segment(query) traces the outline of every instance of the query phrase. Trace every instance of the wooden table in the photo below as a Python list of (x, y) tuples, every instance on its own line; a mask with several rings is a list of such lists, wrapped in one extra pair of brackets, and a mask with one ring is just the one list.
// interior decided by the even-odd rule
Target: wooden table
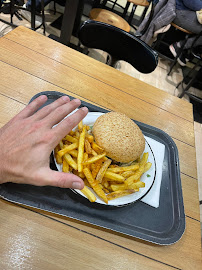
[(33, 95), (42, 91), (59, 91), (108, 109), (126, 113), (129, 117), (164, 130), (172, 137), (178, 147), (180, 160), (182, 186), (186, 218), (186, 229), (184, 234), (178, 242), (169, 246), (161, 246), (137, 239), (67, 218), (34, 209), (22, 207), (0, 199), (0, 241), (1, 245), (0, 260), (0, 269), (88, 269), (132, 269), (201, 269), (201, 242), (198, 193), (192, 106), (181, 100), (116, 70), (74, 50), (23, 27), (19, 27), (0, 39), (0, 125), (2, 126), (26, 106)]

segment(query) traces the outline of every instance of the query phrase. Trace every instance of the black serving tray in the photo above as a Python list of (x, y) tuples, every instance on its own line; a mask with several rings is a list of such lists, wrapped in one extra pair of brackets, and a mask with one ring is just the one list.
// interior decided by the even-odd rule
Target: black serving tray
[[(143, 123), (135, 121), (139, 126), (145, 135), (165, 145), (165, 155), (163, 165), (163, 171), (160, 195), (160, 204), (158, 208), (154, 208), (140, 201), (134, 203), (123, 207), (115, 207), (101, 206), (96, 203), (91, 203), (83, 197), (76, 194), (70, 190), (54, 187), (40, 187), (29, 185), (22, 185), (11, 183), (7, 183), (0, 185), (0, 196), (6, 200), (43, 210), (95, 225), (109, 229), (118, 232), (161, 245), (168, 245), (177, 242), (183, 234), (185, 229), (185, 218), (183, 201), (181, 185), (180, 172), (178, 153), (177, 147), (170, 136), (161, 130)], [(51, 92), (42, 92), (33, 97), (30, 102), (40, 95), (45, 94), (49, 97), (45, 105), (49, 104), (64, 94), (50, 91)], [(107, 110), (82, 101), (82, 106), (87, 106), (89, 111), (100, 112), (107, 112)], [(54, 163), (50, 160), (50, 165), (52, 169), (56, 169)]]

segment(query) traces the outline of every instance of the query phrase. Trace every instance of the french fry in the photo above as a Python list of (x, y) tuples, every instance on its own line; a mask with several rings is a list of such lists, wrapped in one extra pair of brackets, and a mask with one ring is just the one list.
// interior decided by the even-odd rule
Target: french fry
[(106, 195), (107, 199), (110, 200), (118, 198), (131, 194), (135, 192), (133, 189), (130, 189), (126, 190), (118, 190), (110, 193)]
[(125, 178), (129, 178), (131, 176), (135, 174), (135, 171), (127, 171), (120, 174)]
[(79, 139), (80, 135), (79, 131), (76, 131), (75, 134), (75, 138)]
[(56, 161), (58, 164), (62, 164), (62, 158), (58, 156), (60, 155), (56, 154), (55, 159), (56, 157)]
[(87, 188), (89, 187), (84, 186), (84, 187), (81, 191), (89, 200), (91, 202), (95, 202), (96, 200), (96, 196)]
[(103, 153), (104, 149), (99, 146), (94, 142), (91, 143), (92, 148), (95, 152), (99, 154)]
[(85, 176), (83, 172), (79, 172), (81, 173), (78, 173), (78, 176), (83, 179), (85, 178)]
[(69, 142), (74, 143), (78, 142), (78, 139), (73, 137), (74, 136), (69, 135), (66, 135), (64, 139), (68, 141)]
[(108, 188), (110, 185), (107, 178), (103, 178), (102, 182), (102, 186), (106, 188)]
[(139, 168), (139, 164), (134, 164), (136, 165), (121, 167), (120, 166), (113, 168), (109, 168), (106, 170), (112, 172), (117, 173), (121, 172), (122, 174), (122, 172), (133, 171), (137, 170)]
[(145, 183), (141, 181), (137, 181), (139, 182), (136, 182), (130, 185), (129, 188), (133, 189), (136, 190), (134, 189), (144, 188), (145, 187)]
[(91, 135), (86, 131), (86, 137), (91, 144), (94, 140), (94, 137)]
[(80, 121), (78, 125), (78, 128), (79, 132), (82, 132), (83, 128), (83, 121)]
[(98, 155), (92, 148), (92, 154), (93, 156), (97, 156)]
[(144, 166), (146, 164), (148, 157), (149, 153), (147, 152), (148, 153), (144, 153), (140, 161), (140, 166)]
[(107, 169), (111, 163), (113, 161), (109, 159), (107, 159), (102, 165), (96, 177), (96, 181), (97, 180), (101, 183), (104, 176), (107, 170)]
[(112, 164), (108, 167), (110, 168), (114, 168), (119, 166), (115, 164)]
[(85, 178), (83, 179), (85, 186), (90, 187), (91, 187), (87, 179)]
[(60, 149), (59, 143), (55, 148), (54, 151), (54, 155), (55, 157)]
[(63, 159), (63, 167), (62, 168), (63, 172), (64, 172), (68, 173), (69, 171), (69, 165), (66, 160), (67, 159)]
[(88, 154), (85, 152), (83, 156), (83, 161), (85, 162), (88, 158)]
[(89, 169), (85, 167), (83, 170), (84, 173), (89, 183), (98, 196), (106, 203), (108, 203), (108, 201), (106, 195), (102, 189), (97, 181), (93, 178), (91, 173)]
[(59, 143), (60, 149), (63, 149), (64, 145), (62, 141), (62, 139)]
[(152, 165), (152, 163), (151, 162), (147, 162), (144, 167), (144, 172), (142, 173), (144, 173), (150, 169)]
[(140, 166), (140, 168), (136, 171), (134, 175), (131, 176), (125, 180), (125, 183), (129, 186), (135, 181), (136, 181), (140, 178), (144, 171), (144, 166)]
[(85, 136), (86, 130), (86, 126), (83, 126), (83, 129), (80, 135), (79, 139), (78, 154), (77, 162), (78, 166), (78, 171), (81, 172), (82, 172), (83, 168), (82, 161), (83, 163), (84, 148)]
[(78, 167), (76, 163), (71, 156), (70, 156), (68, 153), (64, 155), (64, 158), (71, 167), (76, 170), (78, 169)]
[(128, 188), (128, 186), (127, 185), (123, 183), (124, 184), (111, 184), (110, 186), (112, 190), (113, 191), (124, 190)]
[(89, 142), (87, 138), (85, 138), (84, 147), (85, 147), (85, 151), (89, 154), (93, 153), (92, 152), (91, 144)]
[[(84, 162), (88, 159), (88, 155), (85, 151), (83, 158), (83, 162)], [(90, 164), (86, 164), (88, 165), (84, 165), (83, 168), (86, 167), (90, 170)]]
[(62, 150), (58, 151), (58, 155), (61, 157), (70, 151), (76, 149), (78, 146), (78, 142), (76, 142), (74, 143), (64, 147)]
[(69, 154), (72, 156), (77, 158), (78, 156), (78, 150), (75, 149), (70, 151), (69, 150)]
[(103, 161), (104, 160), (100, 159), (94, 163), (91, 164), (95, 166), (94, 167), (92, 170), (92, 174), (93, 178), (97, 178), (96, 177), (102, 165)]
[(74, 136), (75, 135), (75, 131), (71, 130), (69, 133), (70, 136)]
[(97, 160), (101, 159), (106, 156), (106, 153), (102, 153), (104, 154), (93, 156), (93, 157), (88, 159), (87, 161), (83, 162), (83, 165), (85, 165), (96, 162)]
[(107, 204), (108, 204), (108, 200), (105, 193), (102, 189), (98, 183), (95, 187), (94, 185), (94, 188), (93, 188), (97, 195)]
[(124, 177), (118, 174), (111, 172), (106, 171), (106, 173), (104, 175), (105, 178), (108, 178), (108, 180), (111, 180), (119, 182), (122, 182), (126, 179)]
[(62, 162), (63, 162), (61, 157), (58, 155), (58, 151), (60, 150), (60, 146), (58, 145), (57, 145), (54, 150), (54, 154), (56, 161), (58, 164), (62, 164)]
[(103, 187), (103, 191), (106, 193), (109, 193), (109, 190)]

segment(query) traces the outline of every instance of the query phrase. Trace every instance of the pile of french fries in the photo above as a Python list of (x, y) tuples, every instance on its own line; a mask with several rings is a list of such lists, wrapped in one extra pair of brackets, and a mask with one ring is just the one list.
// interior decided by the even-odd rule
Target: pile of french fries
[(113, 164), (112, 160), (107, 157), (103, 149), (98, 145), (96, 143), (90, 129), (90, 126), (86, 125), (81, 121), (75, 131), (72, 131), (61, 140), (54, 150), (54, 155), (57, 163), (62, 165), (62, 171), (67, 173), (70, 172), (82, 178), (84, 182), (84, 187), (81, 191), (89, 200), (91, 202), (95, 202), (97, 198), (96, 197), (89, 187), (93, 189), (96, 194), (107, 204), (109, 200), (111, 200), (140, 191), (138, 190), (145, 187), (145, 183), (140, 180), (142, 174), (149, 170), (153, 163), (147, 162), (149, 153), (144, 153), (143, 156), (134, 162), (129, 166), (120, 166)]

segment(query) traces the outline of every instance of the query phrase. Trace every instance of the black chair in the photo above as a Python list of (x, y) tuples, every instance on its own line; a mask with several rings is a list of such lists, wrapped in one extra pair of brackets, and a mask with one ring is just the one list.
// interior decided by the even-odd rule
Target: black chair
[(78, 35), (80, 42), (85, 46), (89, 48), (93, 48), (102, 50), (110, 54), (112, 58), (111, 65), (113, 66), (114, 62), (118, 60), (123, 60), (131, 64), (137, 70), (142, 73), (150, 73), (156, 69), (158, 62), (158, 54), (150, 47), (142, 41), (133, 35), (125, 31), (111, 25), (93, 20), (89, 20), (84, 22), (81, 26)]
[[(202, 35), (202, 30), (196, 37), (194, 40), (190, 49), (190, 53), (192, 57), (192, 62), (194, 65), (192, 69), (185, 75), (183, 79), (176, 87), (177, 89), (181, 84), (183, 92), (177, 97), (182, 98), (185, 94), (187, 95), (192, 99), (198, 102), (202, 103), (202, 99), (188, 92), (189, 88), (195, 84), (196, 82), (202, 78), (202, 45), (198, 46), (195, 46), (195, 45), (197, 41)], [(184, 84), (187, 83), (186, 87), (184, 87)]]

